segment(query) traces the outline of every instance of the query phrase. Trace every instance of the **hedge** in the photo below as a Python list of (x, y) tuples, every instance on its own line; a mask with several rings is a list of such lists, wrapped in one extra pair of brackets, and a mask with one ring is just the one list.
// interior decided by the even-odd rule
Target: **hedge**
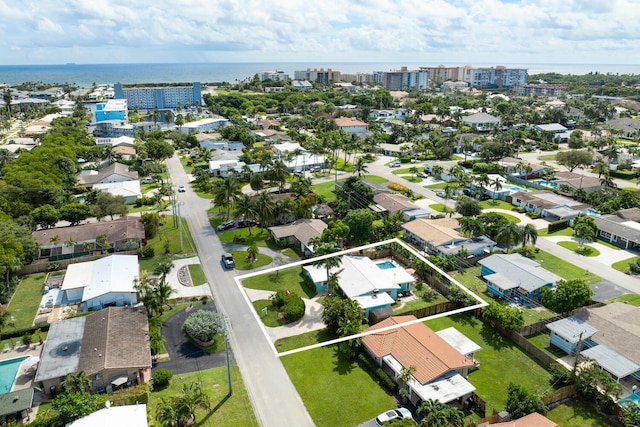
[(372, 361), (369, 357), (361, 353), (358, 356), (358, 360), (361, 367), (363, 369), (375, 377), (384, 388), (391, 393), (395, 393), (397, 390), (397, 385), (389, 376), (386, 372)]
[(635, 176), (635, 172), (630, 170), (611, 170), (609, 173), (611, 177), (616, 178), (622, 179), (629, 180), (633, 179)]
[(49, 330), (51, 324), (45, 323), (42, 324), (13, 330), (8, 332), (4, 331), (2, 333), (2, 339), (21, 338), (27, 333), (32, 335), (38, 330), (45, 332)]
[(563, 219), (550, 223), (548, 226), (548, 233), (550, 234), (555, 232), (561, 230), (565, 229), (569, 227), (569, 220), (565, 219)]

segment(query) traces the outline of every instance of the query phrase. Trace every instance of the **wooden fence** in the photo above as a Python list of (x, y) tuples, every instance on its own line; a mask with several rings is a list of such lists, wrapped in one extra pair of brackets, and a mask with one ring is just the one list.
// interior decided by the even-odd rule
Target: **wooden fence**
[(565, 400), (574, 397), (577, 393), (577, 388), (575, 384), (573, 384), (561, 388), (552, 393), (545, 396), (541, 399), (544, 404), (548, 407)]
[(577, 308), (567, 313), (550, 318), (542, 320), (536, 323), (525, 326), (517, 332), (524, 337), (528, 337), (537, 334), (546, 330), (546, 325), (555, 321), (568, 317), (572, 316), (586, 308), (595, 308), (600, 307), (605, 305), (604, 303), (599, 302), (583, 307)]
[(530, 342), (523, 336), (514, 330), (511, 335), (511, 338), (516, 344), (546, 367), (549, 368), (552, 364), (556, 363), (556, 359), (544, 351), (540, 349)]
[(443, 302), (430, 306), (424, 307), (411, 311), (403, 312), (402, 315), (413, 315), (418, 318), (422, 318), (428, 316), (430, 316), (449, 311), (460, 307), (456, 304), (451, 302)]
[[(45, 272), (49, 271), (49, 265), (56, 265), (55, 270), (64, 270), (71, 264), (96, 260), (108, 256), (115, 254), (113, 253), (109, 253), (105, 254), (101, 254), (55, 261), (51, 262), (45, 259), (38, 260), (28, 265), (23, 266), (16, 274), (20, 276), (37, 273)], [(131, 250), (129, 251), (120, 251), (116, 253), (119, 255), (137, 255), (139, 250)]]

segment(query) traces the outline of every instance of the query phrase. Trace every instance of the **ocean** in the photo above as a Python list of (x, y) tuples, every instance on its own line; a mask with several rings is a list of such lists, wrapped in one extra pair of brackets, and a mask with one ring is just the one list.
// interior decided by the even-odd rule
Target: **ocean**
[[(10, 65), (0, 66), (0, 83), (14, 85), (29, 81), (56, 84), (72, 83), (82, 87), (89, 87), (93, 84), (112, 84), (118, 82), (127, 84), (140, 83), (166, 83), (173, 82), (188, 83), (198, 81), (203, 83), (226, 82), (233, 83), (253, 76), (258, 73), (277, 70), (286, 72), (292, 77), (295, 70), (322, 68), (348, 73), (396, 70), (405, 65), (410, 69), (415, 69), (420, 66), (432, 66), (441, 64), (409, 63), (390, 63), (344, 62), (342, 63), (194, 63), (182, 64), (178, 63), (130, 64), (76, 64), (54, 65)], [(553, 72), (564, 74), (586, 74), (591, 72), (621, 74), (640, 74), (640, 64), (492, 64), (471, 64), (481, 67), (503, 65), (509, 68), (527, 68), (530, 74)], [(445, 66), (460, 66), (465, 64), (444, 63)]]

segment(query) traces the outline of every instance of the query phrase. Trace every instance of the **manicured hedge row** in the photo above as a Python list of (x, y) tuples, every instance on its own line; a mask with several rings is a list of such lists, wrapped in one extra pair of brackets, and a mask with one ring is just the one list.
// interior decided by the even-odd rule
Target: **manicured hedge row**
[(373, 375), (386, 390), (394, 394), (397, 390), (397, 384), (385, 373), (383, 369), (376, 365), (369, 357), (362, 353), (358, 354), (358, 360), (360, 367), (369, 373), (369, 374)]
[(566, 219), (562, 219), (564, 220), (560, 220), (550, 223), (548, 226), (548, 233), (553, 233), (557, 231), (565, 229), (569, 227), (569, 221)]

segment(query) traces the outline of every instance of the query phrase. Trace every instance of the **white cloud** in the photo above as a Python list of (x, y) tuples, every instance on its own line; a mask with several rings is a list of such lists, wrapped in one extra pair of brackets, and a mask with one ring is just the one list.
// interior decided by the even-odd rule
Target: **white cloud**
[[(640, 12), (635, 0), (537, 0), (384, 0), (372, 3), (359, 0), (328, 0), (312, 3), (287, 0), (221, 0), (217, 1), (185, 0), (166, 1), (118, 0), (98, 2), (91, 0), (22, 0), (19, 6), (7, 0), (0, 0), (0, 49), (5, 53), (0, 59), (3, 64), (36, 63), (93, 62), (95, 57), (110, 58), (118, 62), (140, 62), (140, 51), (145, 51), (144, 61), (164, 62), (184, 60), (185, 56), (203, 60), (256, 62), (303, 61), (378, 61), (383, 58), (411, 61), (427, 58), (429, 64), (459, 62), (508, 63), (527, 62), (596, 63), (636, 63), (640, 57), (640, 36), (636, 30)], [(109, 53), (118, 52), (116, 56), (100, 55), (109, 45)]]

